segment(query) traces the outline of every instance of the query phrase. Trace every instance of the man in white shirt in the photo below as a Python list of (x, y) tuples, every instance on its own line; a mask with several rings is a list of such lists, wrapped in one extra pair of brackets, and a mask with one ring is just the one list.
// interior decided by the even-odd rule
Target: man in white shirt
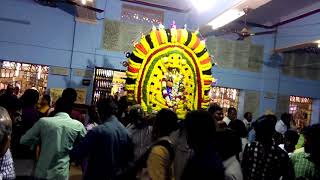
[(252, 113), (250, 112), (246, 112), (244, 115), (243, 123), (245, 124), (247, 130), (249, 130), (251, 127), (252, 117)]
[(292, 118), (291, 114), (287, 113), (283, 113), (281, 116), (281, 119), (276, 123), (275, 130), (279, 133), (283, 135), (284, 135), (287, 130), (290, 129), (290, 122)]
[(237, 111), (234, 107), (230, 107), (229, 109), (228, 107), (228, 112), (227, 116), (222, 120), (226, 123), (227, 127), (231, 121), (236, 120), (237, 116)]

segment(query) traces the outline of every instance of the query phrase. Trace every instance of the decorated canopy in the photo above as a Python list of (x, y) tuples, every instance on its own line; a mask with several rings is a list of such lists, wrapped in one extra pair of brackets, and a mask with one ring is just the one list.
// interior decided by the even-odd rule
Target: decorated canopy
[(149, 112), (162, 110), (162, 108), (169, 108), (175, 111), (181, 119), (185, 115), (187, 111), (205, 108), (208, 106), (209, 102), (208, 92), (214, 79), (211, 74), (212, 62), (211, 58), (205, 46), (205, 41), (198, 37), (199, 33), (187, 31), (186, 29), (176, 29), (175, 27), (168, 29), (161, 27), (157, 29), (154, 27), (148, 35), (142, 35), (140, 42), (135, 44), (133, 52), (127, 55), (128, 59), (127, 82), (126, 88), (128, 93), (128, 99), (142, 105), (144, 110)]

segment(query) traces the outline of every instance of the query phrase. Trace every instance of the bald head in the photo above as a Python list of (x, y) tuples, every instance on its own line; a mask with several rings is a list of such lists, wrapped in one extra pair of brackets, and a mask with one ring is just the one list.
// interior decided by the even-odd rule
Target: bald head
[(11, 136), (12, 128), (12, 122), (10, 117), (6, 109), (2, 107), (0, 107), (0, 157), (2, 157), (6, 152), (10, 145)]

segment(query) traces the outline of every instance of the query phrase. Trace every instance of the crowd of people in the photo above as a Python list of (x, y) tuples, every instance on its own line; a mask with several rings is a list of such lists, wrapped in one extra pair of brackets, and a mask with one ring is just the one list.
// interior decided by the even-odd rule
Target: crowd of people
[[(204, 179), (231, 180), (276, 180), (283, 179), (320, 180), (320, 140), (320, 124), (315, 124), (303, 129), (296, 129), (292, 123), (292, 116), (285, 112), (279, 120), (272, 114), (266, 114), (254, 121), (250, 112), (244, 113), (244, 120), (237, 119), (237, 111), (234, 107), (229, 108), (225, 117), (222, 108), (216, 104), (211, 104), (207, 110), (189, 111), (184, 119), (178, 119), (176, 113), (169, 109), (163, 109), (156, 113), (146, 113), (139, 104), (129, 104), (124, 97), (106, 97), (99, 100), (96, 105), (89, 106), (87, 120), (80, 119), (74, 107), (77, 96), (75, 89), (69, 88), (64, 90), (61, 97), (51, 106), (50, 96), (45, 95), (40, 99), (38, 90), (32, 89), (26, 90), (21, 97), (17, 97), (12, 86), (8, 87), (0, 96), (0, 179), (23, 179), (64, 180), (69, 178), (70, 166), (71, 162), (81, 166), (84, 180), (189, 180)], [(30, 172), (18, 173), (19, 169), (18, 164), (30, 167)], [(303, 147), (296, 145), (302, 140)]]

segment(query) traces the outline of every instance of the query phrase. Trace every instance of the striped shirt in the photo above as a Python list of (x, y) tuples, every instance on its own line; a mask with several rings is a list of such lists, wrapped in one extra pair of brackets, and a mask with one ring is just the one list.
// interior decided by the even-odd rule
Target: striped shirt
[(134, 124), (129, 124), (127, 128), (131, 136), (134, 147), (134, 158), (135, 160), (139, 159), (141, 155), (145, 153), (148, 148), (151, 144), (152, 141), (151, 140), (152, 127), (150, 126), (146, 126), (141, 128), (137, 128)]

